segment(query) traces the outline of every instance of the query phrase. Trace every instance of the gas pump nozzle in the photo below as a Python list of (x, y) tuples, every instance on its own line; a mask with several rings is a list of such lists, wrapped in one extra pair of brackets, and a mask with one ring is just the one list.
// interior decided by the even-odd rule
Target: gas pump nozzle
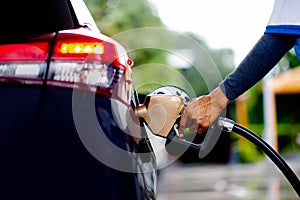
[(162, 137), (166, 138), (170, 131), (173, 127), (184, 105), (184, 101), (182, 97), (174, 95), (158, 94), (156, 95), (147, 95), (144, 103), (136, 107), (135, 111), (138, 117), (146, 122), (148, 126), (154, 134)]
[(178, 131), (179, 124), (180, 118), (180, 114), (184, 106), (184, 99), (178, 95), (160, 94), (156, 94), (154, 95), (147, 95), (145, 99), (144, 103), (136, 107), (135, 111), (137, 116), (144, 121), (154, 134), (162, 137), (167, 139), (165, 144), (167, 152), (174, 156), (179, 155), (183, 153), (187, 148), (191, 147), (195, 150), (200, 151), (202, 145), (198, 144), (195, 144), (184, 139), (179, 136)]

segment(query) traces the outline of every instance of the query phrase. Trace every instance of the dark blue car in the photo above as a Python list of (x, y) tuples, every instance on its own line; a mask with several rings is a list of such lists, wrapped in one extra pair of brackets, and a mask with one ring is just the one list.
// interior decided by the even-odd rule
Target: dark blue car
[(6, 0), (1, 3), (0, 60), (0, 200), (25, 199), (31, 200), (60, 199), (69, 200), (78, 199), (82, 200), (143, 199), (156, 199), (156, 193), (155, 184), (156, 180), (155, 161), (149, 141), (134, 114), (134, 107), (139, 103), (131, 79), (131, 69), (133, 62), (128, 57), (123, 47), (115, 41), (101, 33), (97, 27), (86, 6), (82, 0), (35, 0), (22, 1)]

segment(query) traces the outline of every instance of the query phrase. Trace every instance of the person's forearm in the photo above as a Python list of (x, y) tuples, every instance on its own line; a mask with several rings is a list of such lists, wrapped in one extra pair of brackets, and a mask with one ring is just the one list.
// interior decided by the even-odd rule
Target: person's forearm
[(223, 92), (224, 92), (228, 99), (233, 100), (242, 94), (254, 85), (264, 77), (280, 60), (294, 45), (298, 36), (286, 35), (276, 35), (264, 34), (249, 53), (241, 63), (238, 68), (226, 77), (219, 85)]

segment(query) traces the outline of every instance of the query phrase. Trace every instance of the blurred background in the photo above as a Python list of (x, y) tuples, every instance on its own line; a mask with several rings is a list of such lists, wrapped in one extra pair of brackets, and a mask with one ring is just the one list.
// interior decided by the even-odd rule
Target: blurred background
[[(188, 0), (184, 1), (158, 0), (86, 0), (87, 4), (93, 15), (102, 33), (120, 40), (129, 53), (129, 57), (134, 60), (133, 75), (133, 80), (141, 100), (151, 91), (164, 84), (178, 86), (193, 92), (193, 96), (207, 94), (212, 88), (216, 87), (223, 78), (235, 69), (264, 31), (272, 8), (273, 0), (242, 1), (236, 0), (225, 1), (215, 0), (205, 1), (201, 0), (197, 1)], [(228, 106), (227, 111), (227, 116), (268, 140), (278, 152), (284, 156), (289, 157), (299, 154), (300, 144), (300, 105), (298, 107), (300, 87), (296, 77), (300, 77), (298, 67), (300, 63), (292, 48), (268, 75), (242, 96)], [(178, 164), (191, 167), (212, 164), (230, 165), (236, 163), (246, 165), (259, 163), (265, 160), (264, 154), (254, 145), (242, 138), (234, 134), (224, 134), (212, 152), (204, 159), (199, 159), (196, 153), (188, 151), (179, 158)], [(119, 34), (129, 31), (148, 27), (155, 27), (175, 31), (169, 33), (172, 37), (160, 35), (140, 35), (123, 41)], [(171, 67), (188, 81), (188, 86), (167, 70), (153, 67), (142, 67), (159, 65)], [(153, 48), (135, 48), (136, 43), (151, 44), (162, 43), (165, 49)], [(192, 45), (188, 45), (190, 40), (197, 44), (205, 53), (205, 58), (194, 54)], [(198, 69), (208, 70), (216, 67), (218, 73), (217, 77), (214, 73), (207, 73), (202, 77)], [(174, 52), (179, 52), (187, 58), (188, 62), (176, 59)], [(196, 143), (202, 140), (201, 136), (193, 135), (193, 139)], [(176, 32), (179, 36), (173, 37)], [(187, 43), (186, 38), (190, 38)]]

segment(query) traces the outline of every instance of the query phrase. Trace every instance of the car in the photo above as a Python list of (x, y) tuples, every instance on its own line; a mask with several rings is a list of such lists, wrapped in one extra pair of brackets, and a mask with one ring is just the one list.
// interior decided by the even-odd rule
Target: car
[(155, 156), (150, 143), (139, 120), (134, 114), (134, 107), (140, 103), (131, 78), (133, 62), (128, 56), (124, 47), (116, 41), (101, 33), (83, 0), (31, 0), (25, 1), (13, 0), (1, 2), (0, 62), (0, 199), (78, 199), (82, 200), (105, 199), (155, 199), (157, 194), (155, 185), (157, 176)]

